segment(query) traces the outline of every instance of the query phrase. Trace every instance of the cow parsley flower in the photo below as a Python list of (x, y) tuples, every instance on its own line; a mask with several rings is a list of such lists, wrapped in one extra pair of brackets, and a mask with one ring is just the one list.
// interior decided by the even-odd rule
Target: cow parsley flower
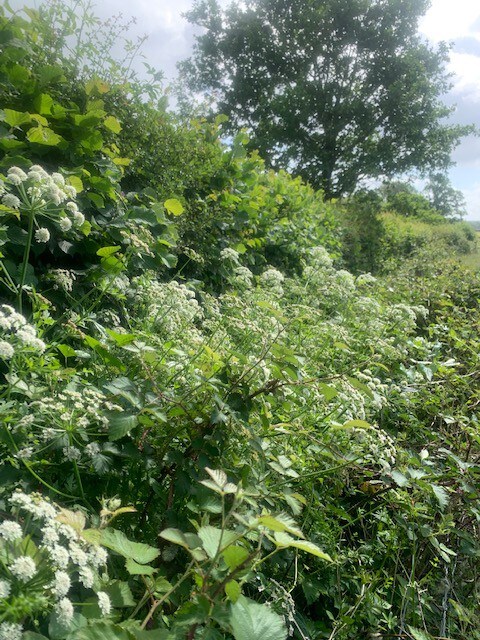
[(92, 570), (87, 566), (82, 566), (79, 570), (79, 579), (82, 584), (85, 588), (92, 588), (94, 581), (94, 574)]
[(0, 580), (0, 600), (3, 599), (8, 598), (11, 592), (11, 584), (9, 581), (5, 580)]
[(10, 520), (5, 520), (0, 526), (0, 537), (1, 537), (8, 541), (13, 541), (21, 539), (23, 536), (22, 528), (18, 523)]
[(64, 597), (56, 604), (55, 610), (57, 615), (58, 621), (61, 625), (68, 628), (71, 624), (73, 617), (74, 613), (74, 609), (72, 604), (69, 599)]
[(111, 610), (111, 602), (109, 597), (107, 593), (101, 591), (97, 593), (98, 600), (98, 604), (102, 614), (106, 616), (110, 614)]
[(7, 360), (11, 359), (14, 355), (14, 349), (11, 344), (1, 339), (0, 344), (0, 358)]
[(69, 575), (64, 571), (59, 570), (55, 574), (55, 579), (53, 587), (53, 592), (57, 598), (63, 598), (67, 594), (70, 589), (71, 585), (71, 581)]
[(28, 556), (20, 556), (13, 561), (9, 566), (10, 571), (19, 581), (24, 582), (28, 582), (35, 574), (37, 570), (36, 564), (32, 558)]
[(0, 623), (0, 640), (22, 640), (23, 632), (22, 634), (23, 629), (21, 625), (14, 623), (6, 622)]
[(72, 225), (72, 221), (68, 218), (66, 217), (62, 217), (59, 222), (59, 226), (60, 228), (63, 232), (67, 232), (71, 229)]
[(35, 239), (40, 243), (45, 243), (49, 241), (50, 237), (50, 233), (48, 229), (46, 228), (40, 228), (35, 231)]
[(5, 206), (10, 208), (13, 209), (17, 210), (21, 207), (21, 202), (19, 198), (13, 194), (7, 193), (2, 197), (2, 201)]

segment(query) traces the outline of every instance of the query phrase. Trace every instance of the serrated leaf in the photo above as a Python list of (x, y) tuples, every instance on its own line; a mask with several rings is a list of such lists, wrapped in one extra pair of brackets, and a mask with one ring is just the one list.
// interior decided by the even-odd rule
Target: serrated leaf
[(160, 554), (159, 550), (147, 544), (130, 541), (123, 532), (110, 528), (102, 530), (101, 544), (105, 547), (112, 550), (126, 558), (130, 558), (141, 564), (146, 564), (153, 561)]
[(136, 415), (132, 415), (125, 412), (113, 412), (107, 415), (109, 423), (108, 430), (109, 436), (111, 441), (115, 441), (121, 438), (131, 431), (138, 424), (138, 419)]
[(220, 470), (214, 470), (207, 467), (206, 466), (205, 470), (210, 476), (217, 486), (222, 489), (228, 481), (227, 475), (224, 471)]
[(183, 547), (189, 550), (195, 549), (201, 547), (202, 543), (201, 539), (194, 534), (186, 534), (178, 529), (174, 528), (167, 528), (159, 534), (162, 538), (172, 543)]
[(446, 491), (442, 486), (435, 484), (430, 485), (435, 496), (442, 511), (448, 506), (449, 497)]
[(283, 617), (276, 613), (270, 608), (265, 605), (259, 604), (241, 595), (235, 604), (231, 606), (230, 622), (235, 640), (285, 640), (287, 636), (287, 631)]
[(237, 535), (233, 532), (228, 530), (224, 530), (208, 525), (200, 528), (198, 531), (198, 536), (202, 541), (203, 547), (209, 557), (214, 558), (218, 552), (224, 549), (237, 539)]

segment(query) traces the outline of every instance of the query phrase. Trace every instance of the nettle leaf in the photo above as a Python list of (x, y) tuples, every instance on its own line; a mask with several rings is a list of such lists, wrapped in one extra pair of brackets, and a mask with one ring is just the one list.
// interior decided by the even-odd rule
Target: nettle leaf
[(175, 216), (179, 216), (180, 215), (184, 212), (184, 208), (182, 204), (176, 199), (169, 199), (164, 202), (165, 209), (170, 213)]
[(201, 527), (198, 532), (198, 536), (202, 541), (203, 547), (209, 557), (213, 558), (222, 550), (226, 548), (235, 541), (238, 537), (233, 531), (225, 530), (206, 525), (208, 526)]
[(107, 528), (102, 531), (101, 544), (105, 547), (119, 554), (127, 559), (130, 558), (141, 564), (146, 564), (151, 562), (161, 554), (159, 550), (147, 544), (130, 541), (123, 532), (111, 528)]
[(287, 631), (283, 617), (273, 611), (265, 605), (257, 603), (241, 595), (231, 608), (230, 622), (235, 640), (285, 640), (287, 636)]

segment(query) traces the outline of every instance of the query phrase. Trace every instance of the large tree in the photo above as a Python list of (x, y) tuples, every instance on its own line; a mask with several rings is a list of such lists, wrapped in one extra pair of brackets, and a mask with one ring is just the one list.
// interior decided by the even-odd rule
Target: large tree
[(451, 110), (442, 103), (441, 97), (451, 86), (445, 67), (448, 57), (447, 45), (432, 47), (417, 33), (418, 21), (428, 7), (428, 0), (247, 0), (222, 9), (216, 0), (197, 0), (187, 18), (203, 30), (197, 38), (193, 57), (181, 65), (188, 83), (195, 91), (208, 92), (215, 97), (217, 110), (229, 116), (231, 129), (246, 127), (252, 137), (252, 143), (274, 167), (288, 167), (324, 191), (328, 198), (352, 192), (362, 178), (394, 175), (414, 169), (426, 172), (444, 170), (450, 163), (451, 151), (468, 129), (446, 122)]

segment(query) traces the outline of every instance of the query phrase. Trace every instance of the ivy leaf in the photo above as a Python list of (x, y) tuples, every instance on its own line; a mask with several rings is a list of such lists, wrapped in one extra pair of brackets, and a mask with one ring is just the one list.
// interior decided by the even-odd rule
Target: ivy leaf
[(287, 636), (287, 630), (285, 626), (283, 618), (265, 605), (259, 604), (241, 595), (231, 608), (230, 622), (235, 640), (285, 640)]

